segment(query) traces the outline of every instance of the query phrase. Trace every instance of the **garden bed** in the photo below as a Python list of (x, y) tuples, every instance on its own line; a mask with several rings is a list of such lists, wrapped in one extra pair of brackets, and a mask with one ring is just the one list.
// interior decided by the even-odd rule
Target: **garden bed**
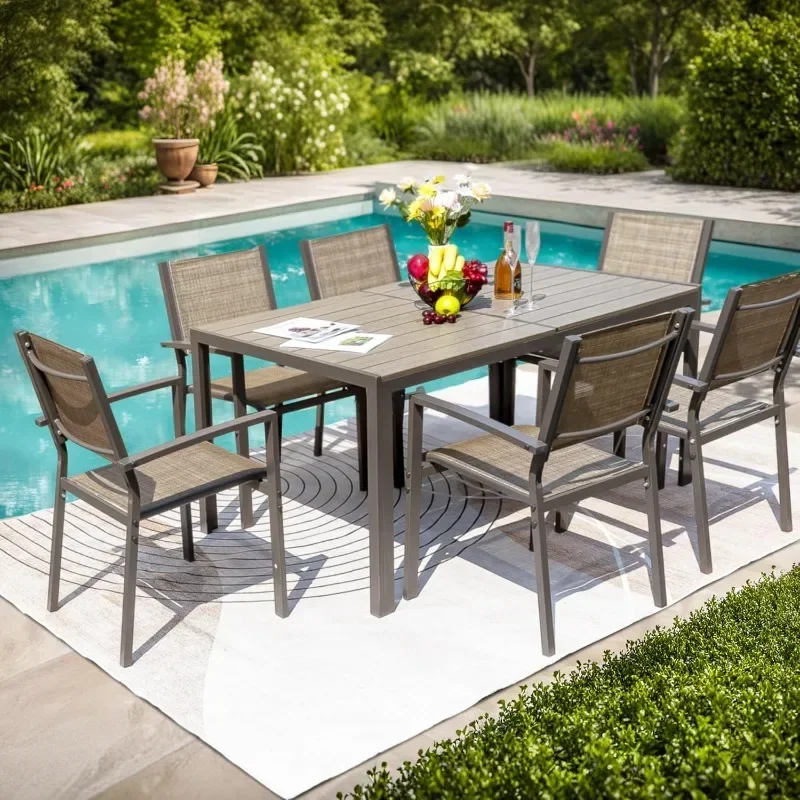
[(708, 603), (685, 620), (677, 619), (671, 629), (656, 629), (617, 654), (606, 653), (602, 663), (580, 664), (569, 676), (557, 675), (554, 683), (524, 688), (516, 700), (502, 704), (497, 718), (483, 717), (457, 736), (422, 753), (416, 764), (406, 763), (394, 778), (386, 768), (371, 771), (367, 787), (356, 786), (351, 796), (360, 800), (525, 798), (800, 797), (800, 567), (778, 577), (771, 575)]

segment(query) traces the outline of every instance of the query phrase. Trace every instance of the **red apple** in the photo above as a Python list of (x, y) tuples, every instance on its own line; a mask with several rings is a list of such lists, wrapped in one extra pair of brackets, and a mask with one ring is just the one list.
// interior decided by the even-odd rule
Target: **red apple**
[(429, 262), (427, 257), (423, 254), (415, 254), (408, 259), (407, 268), (409, 274), (414, 280), (421, 281), (426, 279), (428, 272)]

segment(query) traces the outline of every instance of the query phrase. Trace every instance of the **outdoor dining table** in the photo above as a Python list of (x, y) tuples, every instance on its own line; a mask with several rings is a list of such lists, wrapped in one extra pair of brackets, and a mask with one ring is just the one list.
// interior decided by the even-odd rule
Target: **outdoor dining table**
[[(491, 417), (506, 424), (514, 424), (514, 359), (544, 347), (554, 347), (567, 335), (689, 306), (700, 309), (700, 285), (652, 280), (564, 267), (534, 266), (534, 292), (546, 293), (533, 309), (508, 316), (510, 301), (493, 299), (491, 285), (485, 287), (454, 324), (423, 326), (421, 314), (422, 305), (408, 282), (398, 282), (312, 302), (231, 319), (191, 329), (196, 428), (212, 425), (209, 358), (211, 350), (230, 355), (235, 414), (244, 415), (244, 355), (319, 374), (366, 391), (367, 433), (370, 607), (373, 616), (384, 616), (395, 609), (392, 394), (398, 391), (478, 367), (489, 367)], [(365, 333), (391, 334), (391, 338), (366, 354), (282, 347), (286, 339), (260, 334), (254, 330), (298, 317), (307, 317), (359, 324)], [(204, 532), (217, 527), (216, 498), (212, 496), (201, 502), (200, 515)], [(237, 442), (237, 451), (246, 455), (250, 448), (244, 435)], [(529, 287), (529, 274), (523, 274), (523, 288)]]

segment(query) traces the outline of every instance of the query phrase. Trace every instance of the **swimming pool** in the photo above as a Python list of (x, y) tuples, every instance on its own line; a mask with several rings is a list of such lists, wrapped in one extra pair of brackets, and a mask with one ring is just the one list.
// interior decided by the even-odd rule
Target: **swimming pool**
[[(284, 307), (309, 300), (298, 241), (390, 222), (401, 264), (412, 254), (427, 249), (424, 237), (416, 226), (409, 226), (397, 217), (374, 213), (177, 249), (0, 280), (0, 369), (3, 390), (0, 396), (0, 519), (52, 505), (55, 455), (48, 431), (33, 426), (40, 410), (12, 338), (13, 330), (23, 327), (93, 355), (109, 390), (175, 373), (173, 352), (160, 348), (159, 343), (170, 338), (156, 265), (159, 261), (177, 257), (230, 251), (265, 244), (270, 262), (278, 303)], [(703, 292), (718, 309), (729, 286), (800, 269), (800, 253), (716, 242), (711, 246)], [(130, 453), (172, 438), (170, 392), (161, 391), (115, 404), (115, 412)], [(543, 222), (540, 263), (595, 269), (603, 234), (599, 229)], [(464, 253), (487, 261), (495, 258), (501, 246), (503, 217), (479, 212), (468, 227), (458, 232), (456, 240)], [(284, 429), (287, 436), (313, 427), (313, 410), (287, 415)], [(70, 472), (79, 472), (97, 465), (100, 459), (76, 447), (70, 454)], [(331, 422), (353, 415), (352, 401), (346, 400), (326, 407), (326, 419)], [(231, 405), (215, 403), (214, 417), (218, 422), (231, 416)], [(228, 367), (223, 359), (213, 359), (212, 372), (222, 374)], [(474, 371), (436, 384), (454, 384), (481, 372)], [(109, 246), (110, 253), (126, 250), (125, 244)]]

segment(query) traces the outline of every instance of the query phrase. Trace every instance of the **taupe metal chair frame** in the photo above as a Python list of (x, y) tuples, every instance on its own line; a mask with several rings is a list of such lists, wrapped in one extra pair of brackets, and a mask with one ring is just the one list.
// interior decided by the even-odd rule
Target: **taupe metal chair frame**
[[(389, 223), (370, 228), (312, 240), (304, 240), (299, 244), (312, 300), (318, 300), (402, 280)], [(400, 390), (393, 395), (393, 417), (395, 444), (395, 486), (402, 488), (404, 484), (403, 457), (403, 420), (405, 392)], [(360, 431), (366, 431), (366, 401), (360, 391), (357, 395), (357, 413)], [(363, 459), (362, 476), (366, 471), (366, 443), (359, 442), (359, 456)], [(366, 483), (362, 478), (362, 490), (367, 488)]]
[[(609, 212), (598, 262), (598, 271), (635, 277), (698, 284), (702, 283), (715, 222), (709, 219), (625, 212)], [(540, 424), (550, 389), (551, 371), (548, 367), (558, 353), (545, 351), (518, 359), (538, 366), (538, 404), (536, 422)], [(690, 331), (689, 339), (694, 345), (686, 349), (685, 372), (696, 377), (698, 366), (694, 358), (699, 338)], [(621, 431), (614, 440), (615, 451), (623, 457), (625, 452), (625, 431)], [(711, 302), (703, 300), (703, 306)]]
[[(774, 419), (775, 426), (780, 506), (780, 528), (785, 531), (792, 531), (792, 519), (784, 389), (787, 373), (795, 353), (800, 335), (800, 272), (730, 289), (716, 326), (695, 321), (694, 330), (712, 333), (713, 338), (698, 378), (677, 375), (668, 396), (679, 404), (679, 411), (666, 413), (660, 422), (658, 442), (660, 486), (664, 485), (666, 465), (667, 437), (672, 434), (681, 440), (678, 480), (680, 485), (693, 484), (700, 567), (704, 573), (712, 572), (712, 563), (703, 458), (703, 445), (768, 419)], [(772, 382), (772, 402), (749, 401), (729, 391), (727, 387), (760, 374)]]
[[(191, 351), (189, 340), (191, 327), (251, 313), (275, 309), (277, 305), (265, 248), (261, 246), (249, 250), (160, 263), (159, 270), (173, 340), (161, 343), (175, 352), (180, 383), (180, 403), (181, 425), (185, 425), (186, 396), (194, 390), (187, 378), (187, 356)], [(324, 404), (354, 395), (353, 390), (333, 381), (284, 367), (266, 367), (245, 372), (246, 404), (258, 410), (272, 408), (278, 415), (278, 427), (280, 432), (284, 414), (312, 407), (317, 409), (314, 440), (314, 456), (323, 454)], [(225, 378), (212, 381), (212, 396), (238, 404), (232, 390), (232, 379)]]
[[(499, 493), (531, 506), (531, 544), (534, 552), (542, 649), (545, 656), (555, 652), (554, 622), (546, 538), (546, 512), (643, 478), (647, 502), (653, 600), (658, 607), (667, 605), (657, 485), (655, 439), (662, 411), (688, 332), (693, 310), (685, 309), (586, 335), (566, 337), (542, 426), (508, 426), (439, 399), (429, 397), (421, 389), (409, 396), (409, 435), (404, 572), (404, 594), (408, 600), (419, 593), (418, 575), (421, 493), (423, 460), (439, 471), (450, 470)], [(423, 411), (428, 408), (471, 425), (489, 434), (423, 453)], [(585, 442), (636, 424), (642, 424), (642, 462), (630, 461), (602, 451)]]
[[(184, 559), (194, 561), (194, 550), (190, 503), (209, 495), (241, 485), (262, 489), (268, 496), (276, 614), (284, 618), (288, 613), (280, 487), (277, 415), (271, 411), (264, 411), (201, 430), (129, 456), (110, 406), (114, 402), (163, 388), (172, 389), (176, 433), (181, 429), (180, 406), (180, 376), (165, 378), (130, 387), (110, 395), (106, 393), (93, 358), (21, 329), (14, 334), (58, 453), (47, 607), (50, 612), (58, 610), (66, 493), (70, 493), (126, 526), (120, 665), (127, 668), (133, 661), (133, 637), (140, 521), (180, 506)], [(226, 451), (212, 443), (214, 438), (232, 432), (239, 432), (258, 423), (265, 426), (267, 446), (267, 465)], [(76, 476), (68, 476), (68, 441), (106, 458), (111, 464)]]

